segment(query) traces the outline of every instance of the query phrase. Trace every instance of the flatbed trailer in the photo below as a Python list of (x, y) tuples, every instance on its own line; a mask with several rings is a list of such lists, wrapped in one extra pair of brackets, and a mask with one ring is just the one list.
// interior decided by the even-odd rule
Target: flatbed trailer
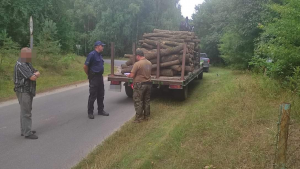
[[(185, 100), (188, 96), (188, 86), (190, 82), (196, 79), (202, 79), (203, 77), (203, 69), (202, 65), (193, 71), (186, 74), (184, 70), (185, 70), (185, 61), (186, 49), (186, 45), (184, 45), (184, 49), (182, 61), (182, 69), (181, 76), (176, 76), (172, 77), (162, 76), (159, 75), (159, 70), (160, 72), (159, 66), (157, 67), (157, 71), (155, 77), (153, 74), (151, 77), (151, 81), (153, 85), (153, 87), (161, 89), (165, 89), (172, 90), (172, 94), (178, 99), (181, 100)], [(124, 82), (125, 92), (128, 97), (132, 97), (133, 93), (133, 89), (131, 87), (132, 82), (133, 84), (133, 79), (126, 76), (121, 73), (114, 73), (114, 43), (111, 43), (111, 74), (108, 75), (108, 79), (111, 83), (110, 85), (110, 89), (117, 89), (121, 92), (121, 88), (122, 82)], [(160, 56), (159, 52), (157, 54), (157, 65), (161, 65), (160, 64)], [(133, 54), (135, 57), (135, 44), (133, 44)], [(160, 48), (158, 44), (158, 51), (160, 51)], [(200, 64), (200, 59), (199, 62)]]

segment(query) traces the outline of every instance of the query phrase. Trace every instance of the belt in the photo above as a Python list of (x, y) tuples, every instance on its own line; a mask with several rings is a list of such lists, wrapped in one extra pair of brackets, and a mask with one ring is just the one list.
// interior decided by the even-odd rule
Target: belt
[(104, 73), (102, 71), (98, 72), (95, 72), (91, 71), (91, 74), (94, 75), (102, 75)]
[(149, 85), (153, 83), (150, 81), (147, 82), (137, 82), (135, 83), (139, 83), (143, 85)]

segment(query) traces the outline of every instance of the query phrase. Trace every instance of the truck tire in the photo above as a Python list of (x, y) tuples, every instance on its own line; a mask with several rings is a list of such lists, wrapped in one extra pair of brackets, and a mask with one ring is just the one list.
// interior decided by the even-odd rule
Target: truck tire
[(183, 89), (173, 90), (172, 92), (174, 97), (178, 100), (183, 101), (187, 99), (188, 95), (188, 86), (184, 86)]
[(129, 87), (127, 82), (125, 83), (124, 84), (125, 88), (125, 92), (128, 97), (131, 98), (133, 97), (133, 90), (130, 85)]
[(198, 75), (198, 79), (203, 79), (203, 71)]

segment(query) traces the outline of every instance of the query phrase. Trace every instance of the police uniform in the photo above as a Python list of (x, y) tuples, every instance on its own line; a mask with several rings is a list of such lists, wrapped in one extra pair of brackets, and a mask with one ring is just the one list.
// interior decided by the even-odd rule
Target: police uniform
[[(133, 94), (134, 105), (136, 112), (136, 121), (139, 121), (144, 119), (146, 120), (149, 118), (150, 114), (150, 100), (152, 84), (151, 79), (151, 73), (152, 65), (150, 61), (148, 61), (145, 57), (134, 64), (133, 68), (131, 72), (135, 74), (135, 76), (133, 80), (134, 85)], [(138, 50), (137, 50), (136, 54), (142, 56), (144, 55), (142, 51)]]
[[(88, 54), (85, 64), (89, 69), (88, 68), (89, 89), (88, 108), (88, 115), (93, 115), (94, 107), (94, 103), (97, 98), (98, 112), (98, 114), (102, 114), (104, 111), (104, 115), (108, 115), (104, 110), (104, 102), (103, 104), (104, 98), (104, 83), (103, 79), (104, 65), (104, 61), (102, 55), (95, 50)], [(100, 45), (106, 45), (104, 44), (100, 43), (102, 44)], [(95, 45), (96, 47), (96, 42)]]

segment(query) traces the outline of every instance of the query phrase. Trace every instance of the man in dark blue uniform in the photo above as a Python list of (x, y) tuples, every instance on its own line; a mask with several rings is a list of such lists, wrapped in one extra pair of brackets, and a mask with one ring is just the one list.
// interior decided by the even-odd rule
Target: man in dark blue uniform
[(88, 77), (89, 81), (89, 93), (90, 93), (88, 101), (88, 116), (90, 119), (94, 119), (93, 110), (94, 112), (94, 103), (97, 98), (98, 111), (98, 115), (109, 116), (109, 114), (104, 111), (104, 102), (103, 104), (104, 98), (104, 83), (103, 79), (104, 65), (104, 61), (101, 54), (100, 54), (103, 50), (105, 45), (101, 41), (97, 41), (94, 45), (94, 50), (88, 55), (84, 65), (84, 70)]

